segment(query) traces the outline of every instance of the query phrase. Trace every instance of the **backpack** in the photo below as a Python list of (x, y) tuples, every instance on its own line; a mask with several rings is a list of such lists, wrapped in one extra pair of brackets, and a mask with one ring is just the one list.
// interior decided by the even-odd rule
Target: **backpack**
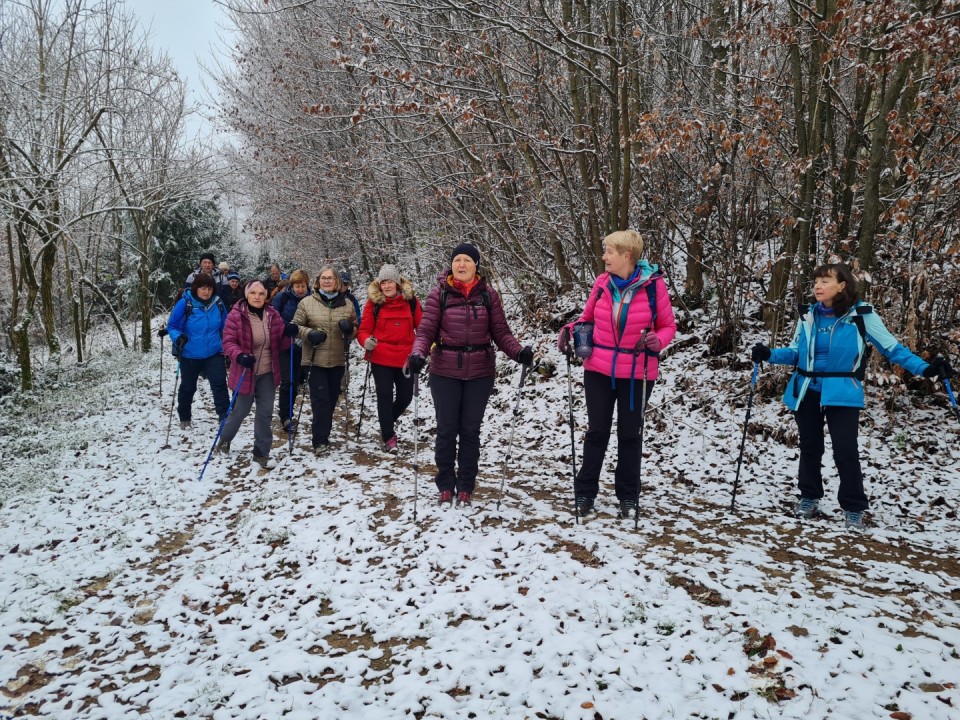
[[(440, 321), (437, 323), (439, 328), (442, 321), (442, 316), (446, 306), (449, 292), (449, 286), (445, 281), (441, 287), (439, 302), (440, 314)], [(485, 287), (481, 291), (481, 305), (489, 311), (491, 304), (489, 290)], [(467, 301), (465, 297), (465, 305), (473, 306), (474, 310), (474, 317), (477, 318), (476, 307), (476, 303)]]
[[(186, 305), (183, 320), (184, 329), (188, 320), (193, 311), (194, 307), (193, 302), (191, 297), (187, 296), (186, 299)], [(223, 302), (221, 297), (215, 292), (212, 298), (212, 302), (220, 307), (221, 312), (225, 315), (227, 314), (227, 309)]]
[[(857, 368), (850, 372), (819, 372), (802, 370), (797, 367), (793, 368), (798, 374), (807, 377), (852, 377), (862, 382), (865, 378), (866, 369), (873, 351), (872, 345), (868, 343), (863, 315), (872, 314), (873, 308), (869, 305), (858, 305), (853, 308), (855, 312), (852, 321), (856, 326), (864, 346), (864, 350)], [(802, 304), (798, 307), (799, 313), (799, 318), (802, 322), (806, 315), (811, 310), (812, 305)]]

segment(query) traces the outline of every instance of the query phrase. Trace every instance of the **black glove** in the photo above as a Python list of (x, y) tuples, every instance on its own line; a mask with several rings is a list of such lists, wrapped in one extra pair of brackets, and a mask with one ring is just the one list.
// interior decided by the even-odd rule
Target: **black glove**
[(419, 374), (423, 368), (426, 361), (424, 357), (418, 354), (411, 354), (408, 359), (408, 367), (413, 374)]
[(948, 380), (953, 377), (954, 372), (948, 360), (941, 355), (937, 355), (929, 364), (927, 368), (922, 373), (923, 377), (931, 379), (935, 377), (939, 380)]
[(353, 333), (354, 329), (354, 325), (351, 320), (346, 319), (342, 319), (338, 321), (338, 327), (341, 333), (345, 338), (350, 337)]
[(236, 361), (240, 366), (250, 369), (252, 369), (256, 363), (256, 359), (253, 355), (242, 353), (237, 356)]
[(754, 363), (769, 361), (771, 354), (770, 348), (760, 343), (756, 343), (751, 350), (751, 358)]
[(533, 361), (534, 354), (531, 346), (526, 346), (517, 354), (517, 360), (520, 364), (529, 366), (532, 365)]
[(327, 333), (323, 331), (314, 329), (307, 333), (307, 337), (310, 343), (315, 346), (322, 344), (327, 338)]
[(188, 340), (187, 336), (181, 334), (176, 339), (173, 344), (172, 354), (177, 358), (181, 357), (182, 351)]
[(300, 329), (298, 325), (291, 323), (286, 323), (284, 329), (284, 335), (289, 338), (294, 338), (298, 336)]
[(157, 336), (161, 338), (166, 337), (169, 333), (169, 332), (166, 326), (164, 326), (159, 329), (157, 333)]

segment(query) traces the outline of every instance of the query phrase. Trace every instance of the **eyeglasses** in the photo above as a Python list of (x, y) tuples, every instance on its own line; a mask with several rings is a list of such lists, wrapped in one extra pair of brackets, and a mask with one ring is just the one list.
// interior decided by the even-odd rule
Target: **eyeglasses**
[(319, 278), (321, 282), (328, 281), (332, 282), (336, 280), (336, 278), (332, 276), (322, 276)]

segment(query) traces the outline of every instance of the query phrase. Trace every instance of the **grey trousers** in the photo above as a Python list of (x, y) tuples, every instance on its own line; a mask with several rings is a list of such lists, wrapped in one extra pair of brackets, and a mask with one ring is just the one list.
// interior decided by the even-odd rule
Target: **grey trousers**
[(272, 372), (258, 375), (255, 380), (253, 395), (238, 395), (224, 426), (221, 436), (221, 442), (230, 443), (236, 436), (243, 421), (249, 413), (255, 401), (256, 407), (254, 421), (254, 440), (253, 455), (259, 457), (269, 457), (273, 439), (271, 425), (276, 393), (276, 389)]

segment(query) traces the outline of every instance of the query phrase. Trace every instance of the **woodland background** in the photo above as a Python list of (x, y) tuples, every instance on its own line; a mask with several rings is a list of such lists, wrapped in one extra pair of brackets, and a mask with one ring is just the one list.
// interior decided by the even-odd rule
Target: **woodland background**
[(763, 321), (776, 339), (792, 326), (795, 304), (806, 297), (812, 267), (833, 256), (854, 265), (889, 328), (913, 348), (950, 353), (960, 341), (960, 234), (960, 2), (884, 1), (551, 2), (315, 2), (307, 0), (221, 0), (235, 43), (208, 74), (219, 89), (217, 120), (225, 138), (220, 145), (190, 141), (184, 127), (190, 112), (182, 80), (118, 0), (0, 0), (0, 313), (1, 391), (31, 387), (40, 366), (89, 359), (89, 332), (97, 323), (113, 322), (124, 344), (151, 350), (151, 316), (163, 311), (202, 250), (211, 249), (251, 276), (272, 262), (315, 272), (326, 259), (355, 271), (361, 289), (383, 261), (397, 262), (424, 290), (455, 244), (469, 240), (482, 248), (484, 267), (507, 292), (524, 295), (528, 321), (555, 328), (557, 297), (582, 294), (600, 269), (601, 240), (609, 231), (634, 226), (646, 236), (648, 258), (664, 266), (678, 306), (701, 310), (714, 355), (735, 359), (746, 324)]

